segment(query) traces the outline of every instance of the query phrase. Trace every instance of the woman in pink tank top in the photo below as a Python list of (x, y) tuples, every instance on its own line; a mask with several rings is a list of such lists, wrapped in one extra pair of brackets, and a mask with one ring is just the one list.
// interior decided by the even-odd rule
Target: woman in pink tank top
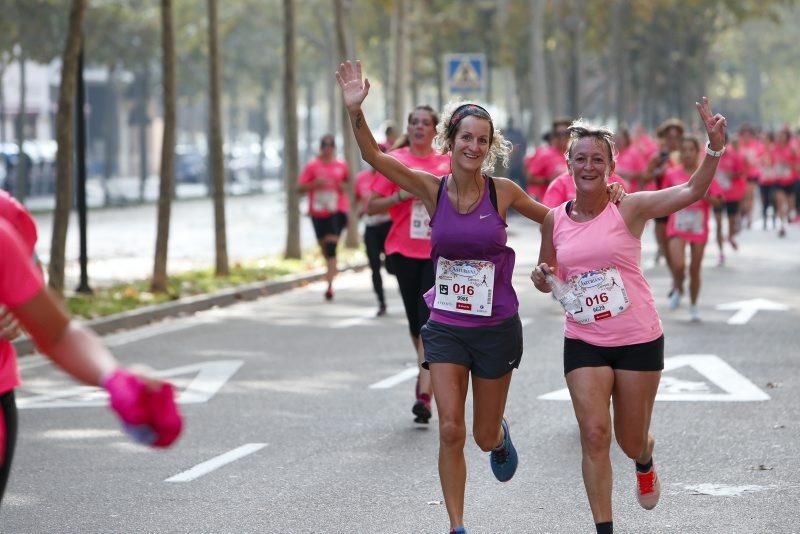
[(631, 194), (616, 206), (604, 195), (607, 178), (615, 169), (612, 131), (576, 123), (570, 128), (569, 169), (576, 183), (576, 199), (551, 210), (544, 222), (539, 264), (530, 277), (541, 292), (552, 291), (546, 275), (554, 273), (568, 283), (566, 295), (560, 299), (567, 306), (564, 354), (565, 375), (581, 435), (584, 482), (598, 534), (613, 532), (611, 499), (612, 487), (610, 452), (612, 425), (609, 404), (614, 406), (613, 434), (625, 454), (636, 463), (636, 494), (642, 508), (651, 509), (658, 503), (661, 486), (653, 465), (652, 456), (655, 442), (649, 430), (652, 411), (663, 367), (663, 333), (651, 291), (641, 271), (641, 236), (648, 219), (668, 216), (702, 199), (710, 186), (724, 145), (726, 122), (724, 116), (712, 114), (707, 98), (697, 108), (708, 134), (707, 156), (688, 182), (655, 191), (643, 191)]

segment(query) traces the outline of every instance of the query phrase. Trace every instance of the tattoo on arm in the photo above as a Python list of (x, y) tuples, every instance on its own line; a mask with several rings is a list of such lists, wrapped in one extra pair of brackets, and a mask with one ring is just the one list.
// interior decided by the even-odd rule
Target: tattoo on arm
[(360, 129), (363, 123), (363, 116), (362, 112), (358, 112), (355, 122), (356, 129)]

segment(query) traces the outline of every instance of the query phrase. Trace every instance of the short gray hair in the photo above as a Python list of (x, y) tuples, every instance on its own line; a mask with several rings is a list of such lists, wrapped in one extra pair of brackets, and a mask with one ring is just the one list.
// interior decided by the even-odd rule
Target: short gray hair
[(578, 140), (589, 137), (593, 138), (597, 141), (602, 142), (607, 146), (609, 153), (610, 161), (615, 161), (617, 155), (614, 140), (614, 132), (608, 128), (601, 126), (594, 125), (582, 119), (578, 119), (571, 124), (568, 128), (570, 139), (566, 155), (567, 159), (571, 159), (573, 146)]

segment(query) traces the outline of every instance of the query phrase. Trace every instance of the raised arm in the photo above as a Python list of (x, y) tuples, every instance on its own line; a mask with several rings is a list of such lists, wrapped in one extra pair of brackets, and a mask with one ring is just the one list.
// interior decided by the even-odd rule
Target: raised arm
[[(691, 177), (689, 181), (684, 184), (656, 191), (648, 191), (636, 193), (627, 196), (625, 201), (620, 204), (620, 209), (629, 227), (633, 229), (644, 224), (646, 220), (658, 217), (665, 217), (690, 205), (704, 197), (714, 176), (720, 158), (707, 154), (701, 164)], [(701, 103), (696, 103), (696, 107), (706, 129), (709, 142), (709, 146), (712, 151), (723, 151), (726, 128), (726, 118), (720, 114), (712, 114), (708, 99), (704, 96)]]
[(368, 93), (370, 85), (368, 79), (362, 79), (362, 69), (360, 61), (356, 61), (355, 65), (348, 61), (341, 64), (335, 76), (342, 92), (344, 103), (348, 112), (352, 128), (363, 159), (375, 169), (404, 190), (421, 199), (430, 210), (431, 205), (435, 206), (438, 187), (438, 178), (426, 172), (411, 170), (394, 158), (382, 153), (367, 124), (362, 111), (361, 105)]

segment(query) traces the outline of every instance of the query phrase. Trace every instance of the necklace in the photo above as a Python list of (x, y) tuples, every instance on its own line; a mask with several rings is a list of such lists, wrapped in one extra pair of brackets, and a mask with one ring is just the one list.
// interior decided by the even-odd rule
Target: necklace
[(460, 205), (460, 193), (457, 181), (453, 176), (453, 181), (456, 187), (457, 197), (457, 212), (460, 214), (466, 214), (470, 213), (471, 209), (476, 205), (479, 200), (481, 196), (480, 191), (480, 187), (477, 181), (477, 176), (475, 179), (475, 184), (478, 190), (478, 194), (473, 202), (462, 212)]

